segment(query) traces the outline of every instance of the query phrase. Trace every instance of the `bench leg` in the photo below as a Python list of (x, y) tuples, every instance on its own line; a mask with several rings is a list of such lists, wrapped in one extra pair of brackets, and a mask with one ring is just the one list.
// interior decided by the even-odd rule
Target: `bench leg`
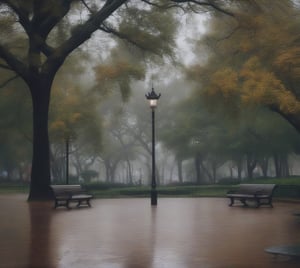
[(57, 207), (66, 207), (67, 209), (71, 209), (69, 206), (69, 200), (55, 200), (54, 207), (55, 210)]
[(229, 206), (231, 207), (234, 203), (234, 198), (230, 198), (230, 202)]
[(259, 208), (261, 204), (259, 199), (257, 199), (256, 202), (256, 208)]
[(268, 198), (267, 200), (265, 199), (264, 198), (262, 202), (261, 199), (257, 198), (259, 199), (256, 199), (256, 203), (257, 203), (256, 207), (258, 208), (263, 205), (268, 205), (272, 208), (273, 208), (272, 201), (273, 200)]
[(246, 199), (242, 199), (244, 198), (240, 199), (241, 203), (245, 206), (248, 206), (247, 202), (246, 204)]
[(76, 205), (77, 208), (80, 207), (80, 206), (82, 202), (82, 200), (78, 200), (77, 207)]
[(77, 206), (75, 207), (79, 208), (82, 204), (83, 201), (85, 201), (86, 205), (89, 207), (91, 207), (90, 200), (88, 199), (81, 199), (83, 200), (78, 200)]
[(272, 201), (272, 197), (268, 199), (268, 204), (269, 204), (271, 208), (273, 208)]

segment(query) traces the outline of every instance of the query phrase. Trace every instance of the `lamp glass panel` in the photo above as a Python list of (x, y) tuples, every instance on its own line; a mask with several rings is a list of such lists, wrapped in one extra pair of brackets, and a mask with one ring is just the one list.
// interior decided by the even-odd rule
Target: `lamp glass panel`
[(151, 99), (149, 100), (150, 106), (151, 108), (155, 108), (157, 105), (157, 99)]

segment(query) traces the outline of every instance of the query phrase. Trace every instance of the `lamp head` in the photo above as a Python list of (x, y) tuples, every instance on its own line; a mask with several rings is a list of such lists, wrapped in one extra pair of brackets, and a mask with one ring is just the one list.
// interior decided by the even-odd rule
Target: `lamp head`
[(156, 94), (153, 87), (152, 88), (151, 92), (150, 92), (146, 94), (145, 95), (148, 100), (149, 100), (149, 104), (151, 109), (155, 109), (157, 105), (157, 102), (161, 95), (160, 93), (158, 94)]

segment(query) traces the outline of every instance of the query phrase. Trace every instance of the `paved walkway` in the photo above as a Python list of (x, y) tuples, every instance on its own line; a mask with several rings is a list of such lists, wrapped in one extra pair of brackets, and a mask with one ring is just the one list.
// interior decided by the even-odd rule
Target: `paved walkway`
[(273, 209), (266, 207), (256, 208), (228, 207), (228, 200), (221, 198), (159, 198), (157, 208), (150, 207), (150, 199), (98, 199), (92, 200), (92, 208), (84, 208), (67, 210), (63, 208), (54, 210), (51, 202), (40, 202), (26, 203), (26, 195), (0, 195), (0, 268), (25, 268), (29, 267), (42, 268), (253, 268), (260, 267), (264, 268), (299, 267), (300, 263), (295, 260), (289, 260), (285, 258), (274, 259), (271, 255), (264, 252), (264, 248), (274, 245), (300, 243), (300, 223), (292, 213), (300, 210), (300, 204), (275, 202)]

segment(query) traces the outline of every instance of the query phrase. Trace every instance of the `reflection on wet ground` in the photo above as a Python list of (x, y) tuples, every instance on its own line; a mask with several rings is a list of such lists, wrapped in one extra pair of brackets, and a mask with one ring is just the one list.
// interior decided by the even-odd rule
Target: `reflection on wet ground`
[(160, 198), (157, 207), (150, 207), (150, 199), (102, 199), (92, 200), (93, 207), (68, 210), (61, 208), (54, 211), (52, 202), (39, 202), (27, 203), (25, 195), (0, 195), (0, 268), (23, 268), (27, 267), (48, 268), (83, 268), (216, 268), (260, 268), (299, 267), (300, 261), (283, 258), (276, 259), (264, 252), (264, 248), (274, 245), (300, 243), (300, 222), (291, 214), (295, 211), (300, 211), (300, 204), (275, 202), (273, 209), (266, 207), (256, 208), (228, 207), (228, 200), (221, 198)]

